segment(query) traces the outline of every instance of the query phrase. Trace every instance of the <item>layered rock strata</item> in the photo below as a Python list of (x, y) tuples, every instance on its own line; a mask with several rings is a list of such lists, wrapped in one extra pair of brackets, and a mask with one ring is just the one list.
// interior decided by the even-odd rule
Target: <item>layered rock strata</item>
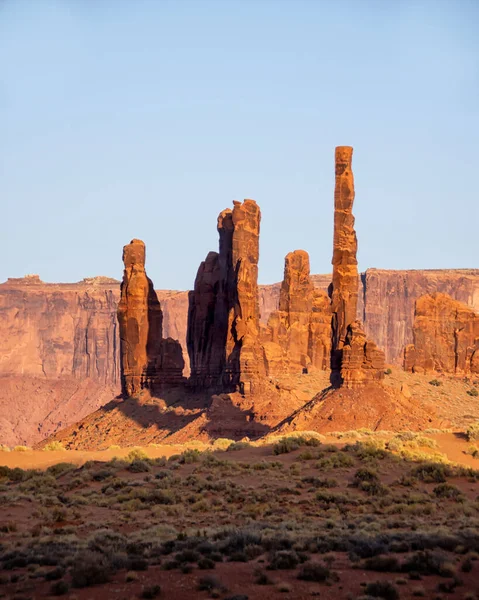
[(334, 386), (357, 387), (378, 381), (384, 377), (384, 354), (375, 347), (374, 350), (368, 343), (361, 324), (357, 319), (358, 305), (358, 290), (357, 241), (352, 210), (355, 196), (352, 166), (352, 147), (343, 146), (336, 148), (335, 155), (334, 229), (332, 266), (333, 272), (331, 289), (332, 331), (331, 366), (332, 371), (331, 380)]
[(415, 316), (413, 330), (414, 343), (405, 347), (404, 362), (404, 368), (408, 371), (424, 373), (433, 371), (460, 375), (479, 374), (479, 314), (462, 303), (455, 300), (446, 294), (435, 293), (422, 296), (416, 301)]
[(121, 288), (121, 295), (118, 307), (118, 315), (120, 343), (122, 393), (127, 396), (137, 395), (143, 388), (153, 389), (164, 383), (172, 384), (181, 382), (184, 362), (180, 343), (170, 338), (165, 341), (162, 336), (162, 310), (152, 283), (145, 272), (145, 244), (140, 240), (135, 239), (123, 249), (124, 272)]

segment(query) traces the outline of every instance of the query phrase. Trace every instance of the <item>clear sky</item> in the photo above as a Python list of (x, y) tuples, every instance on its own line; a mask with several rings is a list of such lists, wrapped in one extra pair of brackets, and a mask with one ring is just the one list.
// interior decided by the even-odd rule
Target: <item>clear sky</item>
[(122, 278), (122, 246), (136, 236), (147, 244), (147, 270), (157, 288), (190, 289), (199, 264), (209, 250), (217, 250), (216, 216), (235, 199), (254, 198), (262, 208), (260, 282), (268, 283), (281, 280), (285, 253), (301, 247), (310, 253), (313, 273), (329, 272), (332, 250), (334, 158), (335, 145), (354, 145), (355, 208), (360, 268), (479, 268), (479, 0), (453, 0), (0, 0), (0, 161), (1, 243), (0, 280), (37, 272), (44, 281), (74, 281), (99, 274)]

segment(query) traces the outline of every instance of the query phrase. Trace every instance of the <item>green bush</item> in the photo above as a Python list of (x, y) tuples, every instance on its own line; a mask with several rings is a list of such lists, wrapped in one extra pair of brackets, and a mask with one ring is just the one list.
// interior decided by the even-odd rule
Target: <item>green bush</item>
[(470, 390), (467, 390), (467, 394), (472, 397), (478, 397), (479, 395), (479, 391), (475, 388), (474, 388)]
[(442, 382), (437, 379), (434, 379), (428, 382), (432, 386), (438, 387), (442, 385)]

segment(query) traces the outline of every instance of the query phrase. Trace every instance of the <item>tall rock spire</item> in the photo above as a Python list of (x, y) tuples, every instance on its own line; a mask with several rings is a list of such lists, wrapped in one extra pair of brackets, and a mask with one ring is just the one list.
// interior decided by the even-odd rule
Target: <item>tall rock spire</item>
[(161, 307), (151, 281), (147, 276), (145, 269), (145, 260), (146, 254), (144, 241), (133, 239), (123, 250), (124, 273), (121, 288), (121, 295), (118, 307), (122, 393), (127, 396), (137, 395), (143, 388), (153, 389), (157, 384), (181, 382), (184, 363), (180, 344), (175, 340), (162, 338), (162, 325), (163, 317)]
[(358, 291), (357, 239), (354, 227), (354, 217), (352, 211), (355, 196), (352, 163), (353, 148), (349, 146), (338, 146), (335, 151), (334, 231), (332, 264), (333, 268), (331, 295), (332, 323), (331, 380), (334, 386), (342, 385), (352, 388), (378, 381), (384, 377), (384, 353), (371, 341), (367, 340), (361, 324), (357, 319)]
[(195, 289), (190, 295), (188, 323), (188, 349), (191, 365), (190, 383), (195, 387), (215, 387), (220, 390), (250, 392), (265, 374), (263, 352), (259, 339), (258, 263), (259, 255), (259, 234), (261, 214), (256, 201), (247, 199), (242, 203), (235, 201), (233, 209), (226, 209), (218, 216), (219, 253), (209, 253), (207, 258), (200, 266), (195, 283)]

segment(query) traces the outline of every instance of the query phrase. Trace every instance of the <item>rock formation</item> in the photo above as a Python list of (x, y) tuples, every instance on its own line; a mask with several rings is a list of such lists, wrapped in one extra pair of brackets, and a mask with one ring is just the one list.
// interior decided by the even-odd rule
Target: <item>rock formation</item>
[(404, 370), (423, 373), (435, 371), (445, 373), (451, 373), (460, 375), (479, 374), (479, 314), (460, 302), (454, 300), (446, 294), (436, 293), (422, 296), (416, 302), (415, 315), (413, 334), (414, 343), (405, 347), (404, 362)]
[(284, 277), (280, 288), (279, 309), (271, 313), (268, 323), (261, 336), (265, 352), (268, 375), (280, 375), (286, 373), (300, 373), (312, 368), (321, 370), (329, 368), (329, 359), (331, 332), (331, 313), (330, 304), (325, 293), (315, 289), (311, 279), (308, 253), (302, 250), (297, 250), (288, 254), (285, 259)]
[(444, 293), (479, 313), (479, 269), (431, 270), (390, 270), (368, 269), (361, 277), (362, 283), (360, 297), (364, 297), (364, 307), (360, 314), (368, 337), (375, 340), (378, 345), (385, 350), (387, 363), (402, 364), (405, 346), (413, 342), (413, 326), (416, 300), (423, 295), (437, 292)]
[(123, 249), (124, 272), (118, 309), (118, 316), (120, 340), (122, 391), (125, 396), (135, 396), (144, 388), (153, 389), (163, 383), (181, 383), (184, 364), (180, 343), (173, 340), (162, 340), (162, 314), (161, 307), (151, 281), (146, 275), (145, 266), (145, 244), (140, 240), (135, 239)]
[(334, 386), (344, 385), (350, 389), (378, 381), (384, 377), (384, 354), (373, 344), (367, 341), (361, 323), (357, 320), (358, 296), (357, 241), (352, 210), (355, 195), (352, 168), (352, 147), (337, 147), (335, 154), (334, 230), (332, 263), (333, 271), (331, 291), (332, 331), (331, 366), (332, 371), (331, 380)]
[(195, 289), (191, 294), (188, 321), (189, 330), (187, 340), (191, 366), (191, 382), (194, 387), (213, 388), (224, 391), (252, 392), (254, 385), (258, 386), (265, 374), (263, 349), (259, 341), (259, 325), (258, 275), (260, 211), (255, 201), (247, 199), (242, 203), (235, 201), (233, 210), (227, 209), (221, 212), (218, 218), (219, 253), (209, 253), (207, 258), (200, 266), (195, 283)]

